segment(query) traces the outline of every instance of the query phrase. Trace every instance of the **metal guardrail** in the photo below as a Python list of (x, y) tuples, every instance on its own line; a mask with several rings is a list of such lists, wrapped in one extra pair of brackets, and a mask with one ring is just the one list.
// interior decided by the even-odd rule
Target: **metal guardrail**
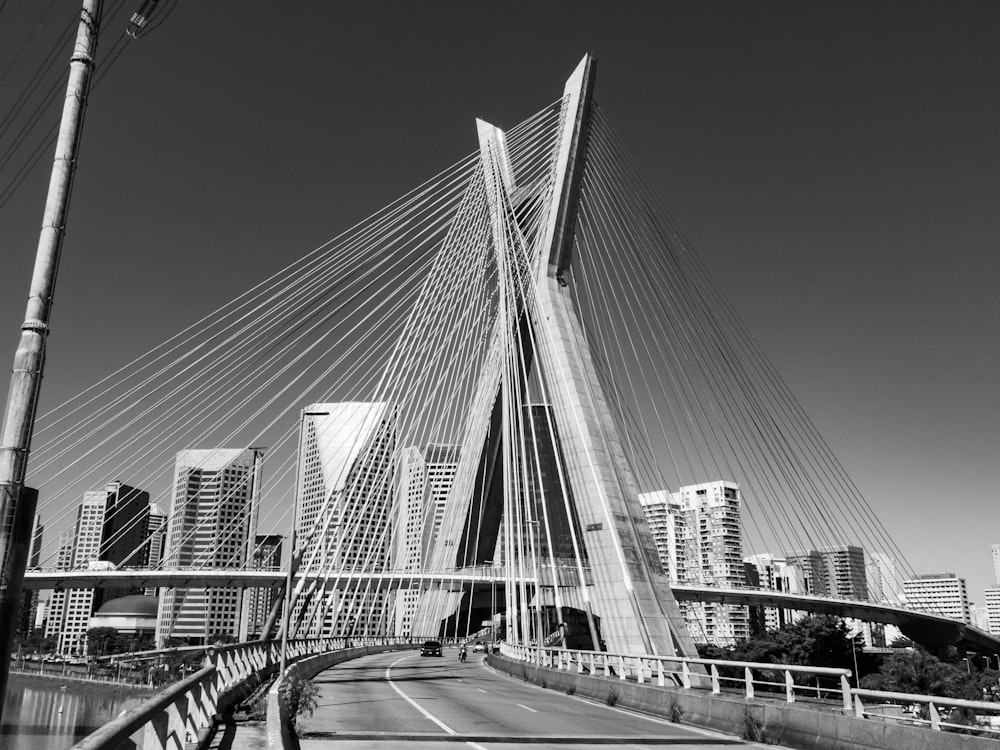
[[(845, 711), (852, 711), (850, 679), (852, 671), (845, 669), (776, 664), (637, 654), (617, 654), (556, 648), (541, 648), (503, 643), (500, 648), (502, 654), (516, 660), (562, 670), (617, 678), (622, 681), (632, 679), (638, 683), (653, 682), (662, 687), (669, 682), (684, 689), (709, 688), (714, 695), (720, 693), (724, 683), (740, 689), (747, 698), (753, 698), (757, 690), (763, 688), (783, 692), (788, 703), (795, 702), (797, 696), (828, 698), (837, 695)], [(826, 686), (795, 683), (795, 677), (807, 676), (828, 682)], [(742, 670), (740, 677), (729, 676), (719, 670), (727, 668)], [(780, 682), (772, 678), (777, 674), (783, 675)]]
[[(1000, 717), (1000, 703), (995, 703), (924, 695), (860, 689), (852, 689), (855, 716), (859, 718), (877, 718), (884, 721), (896, 721), (925, 726), (937, 731), (949, 730), (968, 731), (1000, 738), (1000, 727), (980, 724), (975, 721), (984, 715)], [(890, 714), (885, 713), (886, 704), (903, 707), (917, 706), (926, 710), (926, 716), (921, 712)], [(866, 700), (879, 702), (877, 706), (864, 704)], [(941, 709), (950, 709), (948, 715)]]
[[(799, 697), (828, 699), (835, 695), (844, 712), (861, 718), (925, 726), (936, 731), (965, 731), (1000, 738), (1000, 702), (973, 701), (935, 696), (861, 689), (850, 686), (851, 670), (805, 666), (635, 654), (622, 654), (529, 646), (500, 643), (501, 654), (515, 660), (561, 670), (634, 681), (640, 684), (650, 682), (662, 687), (669, 683), (684, 689), (709, 688), (714, 695), (720, 693), (724, 685), (740, 690), (746, 698), (753, 698), (759, 688), (766, 688), (772, 692), (784, 692), (786, 702), (793, 703)], [(807, 676), (828, 681), (828, 686), (809, 686), (795, 680)], [(725, 668), (742, 670), (738, 677), (724, 675)], [(984, 724), (980, 720), (985, 717), (997, 717), (996, 723)], [(900, 707), (899, 712), (886, 712), (886, 704)], [(772, 678), (776, 673), (784, 676), (780, 682)], [(903, 708), (911, 709), (907, 716)]]
[[(207, 648), (204, 667), (190, 676), (172, 685), (131, 711), (115, 719), (73, 746), (70, 750), (116, 750), (138, 732), (143, 731), (142, 750), (164, 750), (184, 747), (204, 734), (211, 725), (224, 697), (253, 675), (279, 666), (281, 659), (281, 641), (254, 642)], [(350, 639), (336, 638), (293, 640), (288, 642), (288, 658), (290, 662), (307, 656), (345, 648), (349, 642), (356, 646), (411, 642), (408, 638), (387, 638), (355, 637)], [(176, 653), (176, 649), (165, 653)]]

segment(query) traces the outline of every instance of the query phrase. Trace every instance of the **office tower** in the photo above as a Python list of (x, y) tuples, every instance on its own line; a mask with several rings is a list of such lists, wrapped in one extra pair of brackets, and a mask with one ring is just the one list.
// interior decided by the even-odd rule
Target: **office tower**
[[(263, 449), (217, 449), (180, 451), (176, 456), (172, 501), (161, 568), (165, 569), (242, 568), (252, 553), (259, 508)], [(162, 646), (170, 639), (182, 639), (192, 645), (211, 643), (216, 636), (239, 637), (243, 595), (239, 589), (192, 587), (165, 589), (160, 599), (157, 620), (157, 643)]]
[(993, 544), (991, 547), (991, 553), (993, 565), (994, 577), (994, 583), (998, 586), (1000, 586), (1000, 544)]
[[(744, 557), (744, 562), (751, 568), (760, 588), (794, 594), (807, 594), (804, 570), (798, 564), (789, 564), (786, 558), (767, 553)], [(785, 609), (770, 607), (763, 607), (763, 627), (767, 630), (774, 630), (801, 619), (805, 613), (792, 609)]]
[(301, 637), (370, 635), (384, 635), (390, 629), (387, 595), (364, 582), (338, 587), (340, 572), (382, 573), (387, 568), (390, 546), (390, 517), (396, 460), (396, 408), (377, 402), (314, 403), (303, 410), (297, 532), (303, 557), (301, 570), (327, 575), (332, 587), (322, 591), (314, 586), (303, 591), (293, 607), (291, 632)]
[[(393, 571), (420, 572), (429, 557), (425, 557), (424, 530), (425, 526), (433, 527), (433, 515), (425, 525), (425, 514), (427, 491), (427, 472), (425, 459), (419, 448), (412, 446), (400, 451), (397, 488), (392, 534), (392, 550), (390, 566)], [(394, 635), (410, 636), (412, 628), (412, 621), (419, 603), (420, 587), (416, 583), (408, 589), (397, 592), (394, 610)], [(433, 530), (429, 535), (432, 539)]]
[[(247, 588), (244, 597), (244, 611), (241, 621), (241, 628), (239, 638), (240, 642), (270, 635), (261, 632), (264, 627), (273, 606), (284, 594), (284, 586), (260, 588)], [(280, 570), (283, 538), (281, 534), (256, 535), (250, 563), (247, 567), (251, 570), (272, 571)]]
[(902, 577), (899, 572), (894, 557), (883, 552), (873, 552), (868, 555), (869, 560), (866, 569), (867, 574), (868, 592), (872, 601), (897, 606), (903, 601), (903, 594)]
[[(65, 621), (68, 590), (64, 589), (56, 589), (52, 593), (48, 601), (45, 634), (46, 638), (56, 641), (58, 647), (60, 637)], [(76, 535), (75, 528), (61, 533), (59, 539), (55, 565), (55, 570), (69, 570), (73, 568), (73, 555)]]
[[(86, 492), (79, 508), (75, 529), (72, 568), (112, 569), (125, 565), (144, 566), (143, 550), (148, 517), (149, 493), (118, 482), (111, 482), (104, 489)], [(65, 654), (83, 654), (86, 650), (86, 634), (91, 616), (104, 602), (138, 592), (133, 588), (125, 586), (114, 588), (92, 589), (72, 589), (67, 592), (62, 613), (62, 626), (58, 635), (57, 650)]]
[(431, 533), (429, 541), (424, 545), (425, 557), (429, 558), (428, 551), (435, 542), (441, 527), (447, 497), (453, 486), (460, 456), (460, 445), (427, 445), (424, 455), (427, 487), (427, 494), (425, 514), (432, 514), (432, 522), (429, 529)]
[(990, 634), (995, 635), (1000, 635), (1000, 588), (990, 588), (985, 590), (984, 597), (987, 621), (987, 629)]
[(988, 605), (977, 606), (970, 601), (970, 624), (975, 627), (985, 632), (989, 632), (989, 618)]
[[(746, 585), (746, 573), (743, 561), (740, 519), (741, 498), (738, 485), (727, 480), (681, 487), (677, 493), (656, 492), (640, 495), (639, 499), (651, 527), (664, 571), (677, 583), (721, 587), (735, 587)], [(747, 606), (681, 601), (680, 606), (693, 640), (722, 645), (730, 645), (751, 635)]]
[(904, 592), (909, 606), (918, 610), (940, 615), (966, 623), (970, 622), (969, 604), (965, 579), (959, 578), (951, 572), (921, 575), (903, 582)]

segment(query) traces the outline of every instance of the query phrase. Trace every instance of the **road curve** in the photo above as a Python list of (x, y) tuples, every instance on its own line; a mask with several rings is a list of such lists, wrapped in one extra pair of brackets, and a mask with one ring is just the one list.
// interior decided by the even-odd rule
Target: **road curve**
[(394, 652), (367, 656), (332, 667), (313, 679), (320, 691), (318, 708), (312, 717), (299, 720), (302, 750), (411, 747), (415, 750), (469, 748), (477, 750), (531, 749), (549, 747), (599, 749), (603, 747), (655, 748), (667, 746), (680, 749), (722, 746), (756, 747), (740, 740), (703, 730), (675, 725), (659, 719), (528, 684), (488, 669), (481, 655), (470, 655), (469, 662), (459, 663), (456, 649), (446, 649), (444, 657), (420, 657), (417, 651)]

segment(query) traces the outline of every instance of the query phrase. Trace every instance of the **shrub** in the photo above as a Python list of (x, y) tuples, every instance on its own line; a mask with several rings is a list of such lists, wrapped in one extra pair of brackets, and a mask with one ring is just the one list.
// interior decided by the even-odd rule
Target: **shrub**
[(279, 688), (279, 699), (284, 707), (290, 725), (293, 730), (297, 728), (297, 721), (300, 716), (311, 717), (317, 706), (318, 690), (311, 680), (303, 679), (293, 675), (283, 680)]
[(571, 684), (566, 689), (566, 694), (570, 696), (574, 695), (576, 691), (576, 686)]
[(741, 737), (746, 740), (754, 742), (764, 742), (765, 740), (762, 721), (754, 715), (753, 704), (748, 702), (745, 706), (743, 716), (743, 724), (741, 733)]
[(677, 700), (676, 696), (670, 696), (667, 706), (667, 717), (670, 722), (675, 723), (680, 723), (683, 716), (683, 710)]
[(614, 688), (610, 689), (606, 699), (607, 706), (614, 706), (617, 704), (619, 696), (617, 691)]

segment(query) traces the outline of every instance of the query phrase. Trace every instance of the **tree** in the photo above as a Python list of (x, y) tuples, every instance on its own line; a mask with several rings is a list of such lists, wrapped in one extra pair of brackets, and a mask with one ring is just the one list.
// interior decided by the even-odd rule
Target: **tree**
[(102, 656), (115, 653), (114, 646), (118, 633), (116, 629), (109, 627), (90, 628), (87, 632), (87, 653), (91, 656)]
[(965, 668), (944, 662), (922, 649), (898, 651), (887, 657), (877, 673), (866, 675), (861, 682), (861, 686), (866, 689), (910, 693), (976, 700), (981, 700), (983, 695), (979, 679), (969, 674)]

